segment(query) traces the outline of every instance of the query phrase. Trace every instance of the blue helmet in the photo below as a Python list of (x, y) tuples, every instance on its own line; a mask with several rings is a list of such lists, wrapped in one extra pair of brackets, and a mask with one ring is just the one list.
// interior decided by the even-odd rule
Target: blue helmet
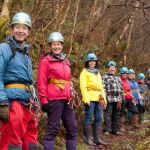
[(135, 74), (135, 71), (133, 69), (129, 69), (128, 72), (128, 74)]
[(147, 73), (150, 73), (150, 67), (147, 71)]
[(115, 66), (116, 68), (116, 62), (112, 61), (108, 61), (106, 65), (106, 67), (110, 68), (108, 67), (112, 66)]
[(120, 70), (120, 74), (128, 74), (128, 68), (126, 67), (122, 67)]
[(87, 53), (86, 62), (90, 61), (94, 61), (92, 60), (97, 61), (97, 58), (95, 54), (93, 53), (89, 53), (88, 55)]
[(60, 32), (53, 32), (49, 35), (48, 39), (48, 43), (53, 43), (51, 42), (58, 41), (64, 43), (64, 38)]
[(143, 73), (139, 73), (137, 76), (137, 79), (140, 80), (144, 80), (145, 79), (145, 75)]
[(18, 13), (13, 17), (11, 22), (11, 26), (15, 24), (24, 24), (28, 26), (30, 29), (32, 24), (30, 16), (28, 14), (21, 12), (20, 12)]

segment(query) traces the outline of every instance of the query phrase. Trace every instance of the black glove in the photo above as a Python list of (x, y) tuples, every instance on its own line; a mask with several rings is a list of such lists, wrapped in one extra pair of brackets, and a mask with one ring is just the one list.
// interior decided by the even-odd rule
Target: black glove
[(43, 104), (41, 107), (43, 112), (48, 112), (49, 110), (49, 103), (45, 103), (47, 104)]
[(85, 107), (90, 107), (90, 103), (86, 102), (84, 104)]
[(6, 122), (8, 121), (9, 117), (9, 105), (7, 104), (0, 104), (0, 120)]

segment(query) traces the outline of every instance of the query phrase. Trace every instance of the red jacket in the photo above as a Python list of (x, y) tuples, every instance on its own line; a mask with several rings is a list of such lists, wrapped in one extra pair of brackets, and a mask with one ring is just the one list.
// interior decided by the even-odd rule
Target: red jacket
[[(69, 100), (71, 95), (71, 89), (70, 82), (69, 82), (71, 79), (70, 62), (66, 59), (64, 60), (60, 60), (56, 59), (52, 56), (51, 55), (47, 55), (47, 56), (41, 58), (40, 65), (39, 63), (38, 78), (38, 91), (40, 100), (42, 104), (44, 104), (48, 103), (48, 100)], [(67, 84), (64, 84), (64, 89), (61, 89), (58, 85), (54, 83), (50, 83), (51, 79), (62, 80), (68, 81)]]
[(125, 100), (130, 101), (134, 100), (133, 99), (132, 93), (130, 87), (130, 85), (128, 79), (121, 78), (123, 89), (124, 94), (125, 98)]

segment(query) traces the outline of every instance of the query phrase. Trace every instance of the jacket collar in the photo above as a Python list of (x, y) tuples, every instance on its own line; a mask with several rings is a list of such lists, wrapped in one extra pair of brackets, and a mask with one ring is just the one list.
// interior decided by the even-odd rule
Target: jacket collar
[(5, 41), (6, 42), (11, 42), (13, 46), (14, 49), (21, 51), (27, 54), (29, 53), (30, 45), (26, 43), (28, 42), (24, 41), (23, 43), (19, 43), (14, 39), (12, 35), (11, 35), (7, 37)]

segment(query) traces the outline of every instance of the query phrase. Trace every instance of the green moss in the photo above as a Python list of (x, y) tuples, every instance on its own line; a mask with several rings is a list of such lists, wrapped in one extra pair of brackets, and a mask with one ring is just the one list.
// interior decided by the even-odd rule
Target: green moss
[(9, 33), (10, 35), (10, 29), (8, 29), (9, 25), (9, 21), (10, 21), (9, 17), (5, 16), (1, 16), (0, 19), (0, 41), (3, 41), (6, 37)]
[(9, 22), (9, 17), (5, 16), (1, 16), (3, 17), (0, 17), (0, 29), (7, 23)]

